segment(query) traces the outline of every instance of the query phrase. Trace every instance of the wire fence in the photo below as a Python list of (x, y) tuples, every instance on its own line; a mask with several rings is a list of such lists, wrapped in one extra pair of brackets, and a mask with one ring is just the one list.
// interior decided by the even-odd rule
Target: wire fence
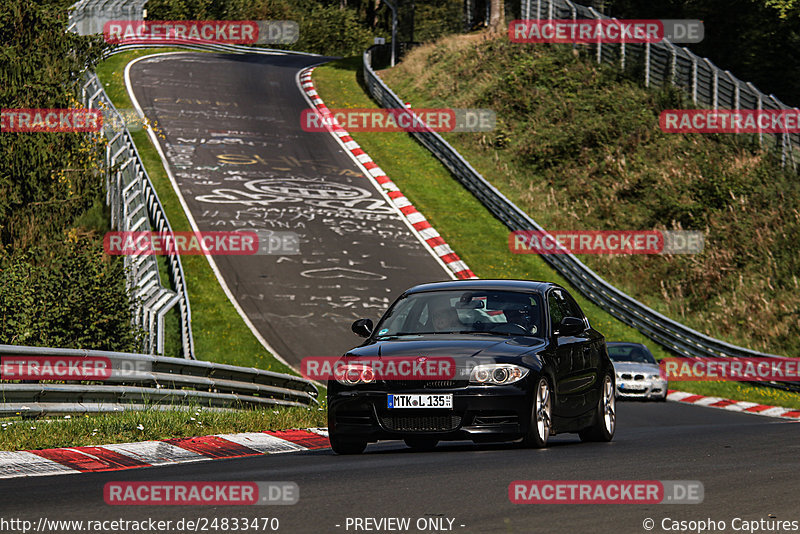
[[(674, 45), (666, 39), (658, 43), (599, 43), (587, 45), (598, 63), (605, 63), (636, 72), (641, 72), (645, 87), (670, 85), (680, 88), (688, 95), (695, 106), (711, 109), (751, 110), (798, 110), (784, 104), (773, 95), (765, 95), (750, 83), (741, 81), (728, 71), (719, 68), (706, 58), (699, 57), (686, 48)], [(558, 19), (565, 20), (588, 19), (610, 19), (594, 9), (568, 0), (521, 0), (521, 16), (525, 19)], [(800, 133), (786, 130), (782, 133), (758, 133), (758, 140), (760, 144), (780, 151), (783, 165), (791, 165), (796, 171), (800, 153)]]
[(80, 0), (70, 7), (68, 30), (83, 35), (91, 35), (101, 33), (106, 22), (117, 20), (143, 20), (143, 13), (144, 7), (148, 0)]

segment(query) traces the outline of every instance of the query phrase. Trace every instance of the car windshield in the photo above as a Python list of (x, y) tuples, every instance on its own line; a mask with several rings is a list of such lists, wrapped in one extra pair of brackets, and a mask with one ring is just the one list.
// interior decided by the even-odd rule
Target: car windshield
[(409, 335), (436, 334), (478, 334), (516, 336), (540, 336), (542, 326), (542, 306), (539, 294), (504, 291), (470, 290), (472, 291), (442, 291), (415, 293), (400, 299), (386, 314), (376, 328), (376, 338)]
[(613, 362), (629, 362), (638, 363), (657, 364), (656, 360), (646, 348), (636, 345), (608, 345), (607, 348), (609, 356)]

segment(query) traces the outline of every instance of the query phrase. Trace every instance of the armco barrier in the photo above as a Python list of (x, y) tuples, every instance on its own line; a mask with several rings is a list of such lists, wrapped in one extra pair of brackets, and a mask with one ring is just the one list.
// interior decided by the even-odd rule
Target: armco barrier
[[(572, 254), (553, 254), (540, 256), (588, 299), (624, 323), (635, 328), (670, 351), (682, 356), (693, 357), (782, 357), (736, 346), (710, 337), (670, 319), (641, 303), (609, 284)], [(544, 232), (544, 228), (508, 199), (479, 173), (448, 143), (436, 131), (410, 133), (445, 165), (461, 184), (466, 188), (497, 218), (512, 230), (533, 230)], [(377, 76), (372, 67), (372, 56), (375, 51), (387, 45), (376, 45), (368, 49), (363, 55), (363, 74), (365, 83), (371, 96), (383, 107), (404, 109), (406, 104)], [(800, 391), (800, 384), (769, 382), (762, 385)]]
[[(301, 377), (251, 368), (178, 358), (103, 351), (47, 348), (0, 345), (0, 416), (91, 413), (137, 409), (159, 409), (201, 406), (217, 409), (268, 406), (304, 406), (317, 404), (318, 391), (314, 384)], [(46, 358), (51, 369), (59, 365), (63, 374), (69, 359), (78, 363), (100, 361), (108, 371), (107, 376), (84, 379), (80, 377), (60, 375), (47, 381), (40, 375), (30, 374), (23, 376), (12, 374), (15, 369), (27, 370), (33, 361), (39, 370), (45, 368), (42, 361), (35, 362), (32, 358)]]
[[(169, 222), (128, 130), (125, 120), (113, 106), (96, 75), (90, 72), (82, 89), (82, 104), (91, 109), (101, 109), (104, 114), (103, 134), (108, 142), (106, 150), (106, 202), (111, 211), (111, 226), (118, 231), (143, 231), (172, 232)], [(127, 278), (127, 287), (135, 305), (134, 324), (145, 331), (142, 350), (155, 354), (164, 354), (164, 317), (177, 304), (179, 308), (182, 350), (183, 356), (188, 359), (194, 358), (194, 347), (191, 326), (191, 313), (186, 285), (186, 281), (179, 255), (173, 251), (166, 257), (168, 273), (172, 289), (162, 287), (159, 272), (158, 257), (154, 255), (123, 256)]]

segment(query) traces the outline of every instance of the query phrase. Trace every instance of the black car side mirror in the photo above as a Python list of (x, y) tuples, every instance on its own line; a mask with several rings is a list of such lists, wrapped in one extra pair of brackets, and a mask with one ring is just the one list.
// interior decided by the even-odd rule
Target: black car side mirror
[(564, 317), (558, 327), (557, 335), (566, 336), (570, 336), (579, 334), (585, 330), (585, 324), (582, 319), (575, 317)]
[(373, 321), (368, 318), (356, 320), (352, 325), (351, 328), (354, 333), (359, 336), (364, 338), (368, 338), (372, 334), (373, 328)]

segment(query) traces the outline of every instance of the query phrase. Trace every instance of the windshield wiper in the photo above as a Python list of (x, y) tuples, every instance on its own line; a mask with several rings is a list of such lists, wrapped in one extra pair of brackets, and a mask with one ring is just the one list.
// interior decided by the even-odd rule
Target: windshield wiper
[(496, 331), (462, 331), (458, 333), (465, 334), (469, 334), (490, 335), (506, 337), (538, 337), (534, 334), (520, 334), (504, 332)]
[(381, 338), (388, 338), (404, 336), (413, 335), (421, 335), (426, 333), (414, 332), (396, 332), (398, 333), (390, 334), (384, 334), (375, 336), (376, 339)]

